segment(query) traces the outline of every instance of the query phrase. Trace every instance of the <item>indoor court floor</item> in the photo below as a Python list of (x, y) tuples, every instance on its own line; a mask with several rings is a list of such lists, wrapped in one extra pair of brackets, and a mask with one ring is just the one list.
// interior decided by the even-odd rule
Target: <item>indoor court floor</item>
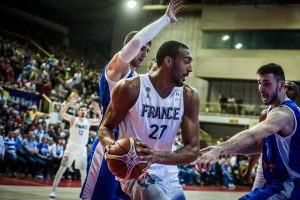
[[(0, 177), (0, 200), (38, 200), (49, 199), (49, 193), (51, 188), (52, 180), (40, 180), (25, 178), (12, 178)], [(229, 189), (221, 187), (188, 186), (184, 188), (187, 200), (214, 200), (218, 199), (227, 200), (235, 200), (251, 189), (247, 187), (238, 187), (234, 189)], [(70, 200), (79, 199), (80, 187), (80, 181), (72, 181), (64, 180), (60, 182), (60, 186), (57, 190), (57, 200)]]

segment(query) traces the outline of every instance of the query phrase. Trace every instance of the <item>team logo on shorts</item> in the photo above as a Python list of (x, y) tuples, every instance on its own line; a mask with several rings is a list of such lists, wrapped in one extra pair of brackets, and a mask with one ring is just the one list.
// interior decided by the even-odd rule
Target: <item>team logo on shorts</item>
[(145, 97), (151, 99), (150, 95), (150, 91), (151, 91), (150, 87), (146, 87), (147, 96)]
[(144, 189), (148, 188), (151, 185), (155, 184), (155, 179), (152, 177), (151, 176), (148, 172), (144, 172), (137, 180), (138, 184)]

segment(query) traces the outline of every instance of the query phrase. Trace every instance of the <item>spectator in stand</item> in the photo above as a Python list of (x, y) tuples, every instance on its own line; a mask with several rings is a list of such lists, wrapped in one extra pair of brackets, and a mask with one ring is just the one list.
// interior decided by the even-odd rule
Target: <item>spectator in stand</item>
[(36, 91), (36, 86), (34, 82), (30, 81), (30, 82), (25, 83), (25, 90), (29, 92), (35, 93)]
[(51, 152), (51, 156), (52, 156), (54, 164), (55, 163), (60, 164), (60, 162), (62, 158), (64, 151), (63, 140), (62, 138), (58, 138), (54, 144), (53, 144)]
[(37, 146), (37, 160), (39, 164), (40, 165), (43, 172), (43, 177), (44, 179), (48, 179), (49, 177), (49, 170), (51, 166), (52, 162), (49, 147), (48, 142), (48, 138), (47, 136), (43, 136), (40, 143)]
[(38, 124), (35, 130), (34, 131), (34, 135), (37, 141), (40, 142), (41, 142), (43, 137), (45, 134), (45, 130), (43, 128), (41, 123), (38, 123)]
[(38, 166), (37, 157), (37, 149), (36, 142), (35, 140), (33, 131), (29, 131), (28, 135), (26, 136), (28, 137), (23, 140), (23, 144), (24, 152), (25, 152), (24, 156), (26, 160), (29, 172), (33, 178), (36, 174), (36, 168), (40, 166)]
[(58, 134), (54, 124), (50, 124), (48, 129), (48, 133), (49, 137), (54, 138), (56, 141), (56, 137), (57, 139), (59, 135)]
[(7, 164), (11, 172), (13, 177), (17, 177), (17, 172), (16, 174), (17, 168), (17, 158), (16, 147), (16, 143), (14, 137), (14, 132), (11, 128), (11, 131), (10, 129), (7, 137), (6, 137), (4, 141), (5, 145), (5, 150), (6, 148), (5, 159)]
[(4, 106), (5, 105), (7, 104), (7, 99), (4, 94), (4, 90), (0, 85), (0, 100)]
[(49, 152), (51, 159), (53, 160), (52, 154), (52, 150), (54, 143), (54, 139), (48, 135), (47, 138), (48, 138), (48, 142)]
[(51, 150), (51, 154), (53, 166), (53, 169), (51, 171), (51, 175), (55, 173), (58, 169), (60, 165), (62, 157), (63, 157), (64, 149), (63, 143), (63, 139), (61, 138), (57, 138), (56, 142), (53, 145)]
[(237, 100), (236, 98), (237, 110), (237, 114), (240, 115), (242, 114), (243, 106), (242, 107), (243, 101), (243, 99), (239, 98)]
[(1, 101), (0, 103), (0, 120), (3, 122), (7, 122), (8, 118), (9, 118), (8, 107), (7, 105), (3, 105)]
[(25, 169), (26, 167), (25, 153), (22, 142), (22, 135), (20, 133), (20, 129), (16, 129), (14, 132), (14, 137), (16, 145), (16, 149), (18, 164), (20, 169)]
[(222, 94), (221, 93), (219, 100), (220, 105), (221, 113), (227, 113), (227, 102), (228, 104), (227, 100), (226, 96), (225, 96)]
[(223, 180), (223, 186), (225, 186), (229, 188), (235, 188), (235, 184), (234, 186), (233, 182), (232, 169), (228, 161), (229, 160), (224, 158), (222, 159), (221, 160), (220, 165), (222, 170)]
[(18, 89), (19, 88), (23, 88), (25, 85), (25, 83), (27, 83), (29, 79), (29, 73), (30, 75), (29, 69), (24, 69), (22, 73), (23, 74), (20, 74), (16, 81)]
[(29, 109), (29, 117), (32, 122), (38, 121), (37, 120), (38, 118), (44, 115), (42, 112), (39, 112), (36, 105), (33, 105), (27, 109)]
[(50, 95), (52, 88), (50, 80), (46, 81), (48, 80), (43, 80), (43, 83), (40, 89), (40, 93), (47, 95), (45, 96), (50, 96)]
[(228, 101), (229, 106), (228, 107), (228, 113), (231, 114), (236, 114), (236, 109), (235, 105), (236, 101), (235, 97), (231, 94), (230, 95), (227, 101)]
[(4, 160), (5, 150), (4, 140), (3, 136), (3, 132), (1, 130), (3, 130), (1, 126), (0, 128), (1, 129), (0, 131), (0, 173), (3, 169), (2, 168)]

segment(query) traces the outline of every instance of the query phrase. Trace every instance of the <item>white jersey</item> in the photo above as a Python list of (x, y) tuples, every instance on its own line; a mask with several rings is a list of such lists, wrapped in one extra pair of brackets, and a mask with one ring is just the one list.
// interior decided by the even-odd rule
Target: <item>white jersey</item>
[(130, 137), (135, 137), (141, 141), (146, 143), (155, 150), (168, 151), (172, 151), (172, 146), (181, 123), (184, 111), (183, 92), (183, 87), (175, 87), (171, 93), (165, 98), (160, 97), (150, 81), (148, 73), (140, 76), (140, 92), (137, 101), (127, 114), (124, 120), (120, 125), (120, 133), (119, 138)]
[(71, 144), (76, 144), (85, 146), (88, 142), (90, 125), (89, 120), (86, 118), (83, 119), (83, 121), (80, 121), (78, 117), (75, 117), (74, 123), (73, 124), (71, 128), (70, 126), (70, 134), (68, 142), (73, 143)]

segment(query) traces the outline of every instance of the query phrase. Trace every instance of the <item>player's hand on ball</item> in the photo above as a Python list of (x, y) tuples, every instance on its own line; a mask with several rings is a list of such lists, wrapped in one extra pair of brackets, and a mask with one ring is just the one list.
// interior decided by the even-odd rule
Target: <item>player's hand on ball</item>
[(142, 175), (147, 169), (149, 165), (148, 161), (141, 159), (140, 156), (142, 153), (137, 152), (136, 149), (140, 147), (138, 146), (133, 138), (122, 138), (114, 142), (114, 144), (108, 145), (106, 147), (107, 151), (105, 154), (105, 158), (108, 165), (109, 170), (113, 173), (112, 174), (121, 179), (135, 179)]
[(145, 160), (151, 163), (159, 163), (159, 156), (157, 155), (155, 150), (147, 145), (147, 144), (140, 141), (136, 139), (135, 140), (135, 141), (138, 146), (139, 147), (135, 150), (140, 154), (140, 159)]

